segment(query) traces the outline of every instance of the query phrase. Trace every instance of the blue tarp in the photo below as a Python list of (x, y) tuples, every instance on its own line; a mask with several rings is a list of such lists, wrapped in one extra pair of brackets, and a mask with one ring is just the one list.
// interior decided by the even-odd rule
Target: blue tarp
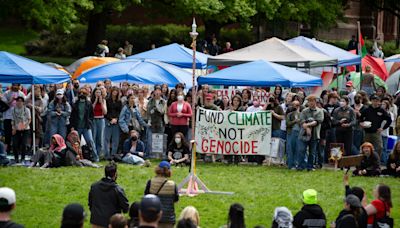
[(233, 66), (216, 72), (205, 76), (201, 76), (197, 79), (199, 84), (219, 85), (230, 86), (275, 86), (278, 84), (284, 87), (306, 87), (321, 86), (322, 82), (321, 78), (310, 75), (285, 66), (261, 60), (257, 61), (251, 62)]
[(179, 83), (184, 83), (189, 89), (192, 85), (192, 75), (186, 71), (173, 65), (153, 60), (141, 60), (132, 59), (128, 60), (118, 61), (102, 65), (88, 70), (82, 73), (77, 79), (80, 80), (84, 83), (94, 83), (101, 80), (109, 79), (114, 82), (121, 81), (128, 81), (133, 83), (153, 85), (163, 84), (167, 84), (172, 87)]
[(361, 57), (339, 48), (329, 44), (316, 40), (308, 38), (301, 36), (290, 39), (286, 41), (288, 42), (302, 47), (307, 49), (312, 50), (331, 57), (338, 59), (338, 66), (342, 66), (359, 65), (361, 64)]
[(400, 62), (400, 54), (396, 54), (398, 55), (394, 55), (389, 57), (385, 59), (384, 58), (384, 62)]
[(54, 68), (38, 62), (10, 53), (4, 51), (0, 51), (0, 83), (9, 83), (32, 84), (53, 84), (62, 83), (70, 80), (70, 75), (62, 71), (58, 70)]
[[(176, 43), (166, 45), (155, 49), (144, 52), (128, 57), (128, 59), (145, 59), (156, 60), (178, 66), (182, 68), (192, 68), (193, 60), (193, 50), (185, 47)], [(200, 52), (196, 52), (196, 69), (204, 69), (207, 67), (207, 63), (208, 55), (204, 54)]]

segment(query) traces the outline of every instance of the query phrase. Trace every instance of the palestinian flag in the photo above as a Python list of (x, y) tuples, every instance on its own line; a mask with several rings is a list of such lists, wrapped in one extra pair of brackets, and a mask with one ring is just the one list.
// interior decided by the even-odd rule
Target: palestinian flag
[(366, 56), (367, 55), (367, 51), (364, 40), (362, 36), (361, 32), (359, 32), (358, 53), (361, 57), (362, 58)]

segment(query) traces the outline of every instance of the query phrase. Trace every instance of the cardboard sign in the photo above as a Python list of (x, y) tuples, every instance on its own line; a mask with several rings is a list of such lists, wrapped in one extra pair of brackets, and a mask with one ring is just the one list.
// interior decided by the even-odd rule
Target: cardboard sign
[(242, 112), (220, 111), (215, 111), (199, 108), (196, 117), (196, 127), (195, 138), (197, 145), (197, 152), (211, 154), (234, 155), (266, 155), (271, 147), (271, 131), (272, 119), (270, 111), (252, 112)]
[(163, 153), (164, 151), (164, 134), (158, 133), (153, 133), (152, 136), (152, 152), (159, 153)]
[[(261, 91), (250, 90), (252, 94), (250, 100), (253, 100), (254, 98), (258, 98), (258, 100), (262, 103), (267, 103), (269, 96), (270, 98), (270, 93), (267, 92), (263, 90)], [(217, 97), (221, 98), (224, 96), (228, 96), (230, 100), (231, 100), (234, 95), (236, 95), (237, 90), (238, 91), (242, 91), (241, 89), (237, 89), (230, 87), (227, 89), (216, 89)]]

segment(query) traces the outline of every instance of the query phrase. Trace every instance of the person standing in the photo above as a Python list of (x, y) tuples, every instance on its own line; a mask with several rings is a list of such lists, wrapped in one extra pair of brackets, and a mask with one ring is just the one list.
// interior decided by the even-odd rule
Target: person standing
[[(27, 144), (29, 134), (31, 119), (31, 113), (29, 109), (25, 106), (23, 97), (16, 97), (16, 106), (12, 108), (12, 119), (13, 151), (15, 160), (15, 164), (20, 162), (24, 163)], [(21, 160), (19, 160), (19, 152), (21, 155)]]
[[(390, 126), (392, 121), (390, 115), (381, 107), (381, 103), (379, 97), (373, 94), (370, 99), (371, 101), (371, 105), (361, 112), (360, 122), (361, 122), (360, 126), (364, 128), (365, 134), (364, 141), (372, 143), (375, 149), (379, 156), (383, 155), (382, 154), (383, 144), (381, 134), (382, 131)], [(382, 127), (383, 121), (386, 121), (386, 124)], [(366, 124), (363, 122), (369, 122), (372, 124)]]
[(374, 77), (375, 77), (372, 72), (372, 70), (371, 66), (367, 65), (365, 68), (365, 73), (363, 73), (363, 79), (360, 86), (360, 90), (364, 90), (368, 95), (369, 96), (371, 96), (377, 88)]
[[(109, 160), (118, 152), (118, 148), (120, 135), (120, 128), (118, 124), (118, 120), (120, 113), (122, 109), (122, 104), (119, 98), (119, 90), (116, 86), (111, 88), (110, 96), (107, 100), (106, 104), (107, 106), (107, 112), (105, 121), (104, 140), (104, 147), (105, 159)], [(111, 149), (110, 146), (110, 140), (111, 142)]]
[(103, 150), (104, 130), (105, 126), (105, 122), (104, 118), (107, 113), (107, 106), (105, 98), (103, 97), (101, 89), (98, 87), (94, 89), (92, 98), (91, 99), (93, 110), (93, 118), (94, 116), (93, 123), (93, 140), (95, 141), (96, 149), (96, 150), (99, 156)]
[(294, 169), (297, 165), (297, 154), (298, 136), (300, 129), (300, 103), (297, 101), (292, 101), (292, 106), (287, 109), (286, 115), (287, 137), (287, 164), (289, 169)]
[(155, 169), (156, 176), (147, 182), (145, 190), (144, 195), (152, 194), (157, 195), (160, 199), (162, 207), (162, 216), (158, 228), (173, 228), (176, 221), (175, 209), (174, 204), (179, 201), (179, 196), (177, 187), (174, 181), (167, 179), (171, 177), (171, 167), (170, 163), (166, 161), (162, 161)]
[(20, 91), (20, 84), (16, 83), (13, 83), (10, 90), (8, 90), (2, 95), (1, 96), (2, 101), (9, 105), (9, 109), (7, 111), (3, 112), (3, 116), (4, 132), (5, 138), (6, 152), (10, 154), (12, 143), (11, 145), (12, 139), (12, 108), (16, 106), (16, 99), (19, 97), (25, 98), (24, 92)]
[(109, 220), (113, 214), (124, 212), (125, 214), (129, 209), (129, 204), (123, 188), (119, 186), (116, 182), (118, 176), (117, 167), (115, 163), (112, 162), (105, 166), (105, 176), (99, 181), (92, 184), (90, 190), (88, 198), (88, 204), (91, 214), (90, 222), (93, 228), (104, 228), (108, 227)]
[(184, 101), (184, 96), (183, 92), (179, 92), (177, 98), (178, 100), (172, 103), (168, 110), (168, 114), (170, 122), (171, 128), (171, 135), (175, 135), (176, 132), (181, 132), (183, 133), (185, 137), (187, 137), (189, 126), (188, 127), (189, 121), (189, 120), (192, 116), (192, 109), (190, 104)]
[(129, 41), (125, 41), (124, 46), (124, 51), (126, 55), (127, 56), (133, 55), (132, 54), (133, 45), (132, 44), (131, 45)]
[(87, 97), (89, 93), (85, 88), (81, 88), (79, 94), (79, 99), (75, 103), (72, 110), (71, 117), (71, 131), (75, 130), (78, 131), (80, 138), (82, 134), (85, 140), (92, 150), (93, 154), (93, 160), (98, 163), (99, 159), (95, 144), (93, 138), (92, 131), (93, 123), (93, 108), (91, 103)]
[(348, 81), (346, 84), (346, 89), (347, 95), (350, 101), (350, 104), (351, 106), (354, 105), (354, 98), (357, 92), (356, 91), (353, 86), (353, 82), (352, 81)]
[(352, 37), (348, 44), (347, 50), (349, 51), (352, 50), (357, 50), (358, 46), (358, 41), (357, 43), (356, 36), (354, 35), (352, 35)]
[(11, 219), (11, 215), (13, 210), (15, 210), (16, 206), (16, 195), (14, 190), (10, 188), (6, 187), (1, 187), (0, 190), (0, 227), (9, 228), (24, 228), (24, 226), (13, 222)]
[(160, 88), (156, 88), (154, 91), (154, 95), (152, 99), (148, 102), (147, 107), (147, 115), (148, 122), (151, 127), (150, 128), (152, 133), (164, 133), (165, 129), (165, 121), (164, 121), (167, 109), (167, 105), (165, 100), (161, 97), (162, 93)]
[[(305, 108), (300, 114), (300, 124), (302, 128), (301, 128), (298, 136), (302, 138), (299, 141), (299, 149), (298, 160), (299, 170), (307, 169), (309, 171), (314, 170), (314, 166), (313, 166), (317, 151), (317, 147), (319, 142), (320, 136), (320, 132), (321, 124), (323, 120), (324, 116), (323, 111), (316, 106), (316, 96), (312, 95), (307, 97), (308, 104), (308, 108)], [(308, 157), (307, 154), (307, 146), (309, 148)]]
[(356, 123), (356, 118), (354, 110), (349, 106), (350, 99), (346, 96), (343, 96), (339, 103), (340, 107), (334, 110), (332, 114), (333, 126), (337, 127), (336, 128), (336, 142), (344, 144), (344, 148), (343, 155), (347, 156), (352, 154), (351, 151), (353, 140), (353, 127)]
[(356, 94), (354, 98), (354, 104), (352, 107), (355, 113), (357, 121), (355, 126), (353, 128), (353, 143), (352, 154), (355, 155), (359, 154), (360, 150), (360, 147), (363, 141), (364, 137), (364, 132), (363, 128), (361, 128), (360, 124), (360, 120), (361, 114), (363, 111), (367, 106), (362, 103), (362, 98), (360, 94)]
[[(65, 138), (67, 134), (67, 127), (66, 127), (69, 123), (69, 118), (71, 114), (71, 107), (67, 100), (66, 95), (65, 97), (64, 92), (61, 88), (56, 91), (56, 95), (53, 101), (51, 101), (48, 107), (49, 116), (48, 127), (49, 132), (48, 136), (50, 137), (54, 135), (55, 134), (59, 134), (63, 137)], [(46, 142), (48, 141), (50, 140), (46, 140)]]

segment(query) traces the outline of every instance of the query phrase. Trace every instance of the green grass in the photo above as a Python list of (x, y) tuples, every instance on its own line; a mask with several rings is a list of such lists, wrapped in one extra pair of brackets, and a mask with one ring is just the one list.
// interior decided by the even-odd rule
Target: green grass
[[(234, 195), (221, 195), (203, 194), (196, 197), (182, 197), (176, 205), (177, 216), (186, 205), (193, 205), (199, 210), (201, 219), (201, 227), (218, 227), (226, 223), (227, 215), (230, 204), (237, 202), (244, 204), (247, 227), (252, 227), (259, 224), (270, 227), (274, 208), (278, 206), (287, 206), (294, 215), (301, 207), (301, 192), (308, 188), (315, 188), (319, 193), (319, 200), (330, 222), (334, 220), (343, 206), (344, 189), (342, 185), (342, 172), (326, 170), (311, 172), (300, 172), (292, 171), (282, 168), (246, 166), (228, 166), (220, 164), (198, 164), (198, 175), (212, 191), (233, 191)], [(57, 227), (60, 221), (63, 208), (66, 204), (73, 202), (81, 203), (88, 211), (87, 202), (87, 197), (90, 185), (103, 176), (103, 169), (81, 168), (62, 168), (45, 170), (16, 167), (0, 168), (0, 186), (8, 186), (16, 190), (17, 196), (17, 208), (13, 216), (14, 220), (30, 227)], [(119, 173), (118, 182), (125, 190), (130, 203), (141, 199), (145, 186), (146, 180), (153, 176), (153, 168), (148, 168), (125, 165), (119, 165)], [(399, 179), (389, 178), (369, 178), (355, 177), (350, 179), (351, 185), (360, 186), (367, 190), (369, 200), (372, 200), (372, 188), (379, 183), (389, 184), (392, 190), (394, 206), (392, 215), (395, 219), (395, 224), (400, 224), (400, 210), (398, 209), (400, 200), (400, 184)], [(184, 168), (173, 168), (173, 178), (178, 184), (187, 174), (188, 170)], [(88, 217), (86, 224), (90, 223)]]
[(23, 28), (10, 28), (2, 27), (4, 28), (0, 28), (0, 50), (5, 51), (11, 52), (17, 54), (22, 55), (26, 53), (26, 51), (23, 45), (27, 42), (38, 38), (38, 34), (33, 31)]

